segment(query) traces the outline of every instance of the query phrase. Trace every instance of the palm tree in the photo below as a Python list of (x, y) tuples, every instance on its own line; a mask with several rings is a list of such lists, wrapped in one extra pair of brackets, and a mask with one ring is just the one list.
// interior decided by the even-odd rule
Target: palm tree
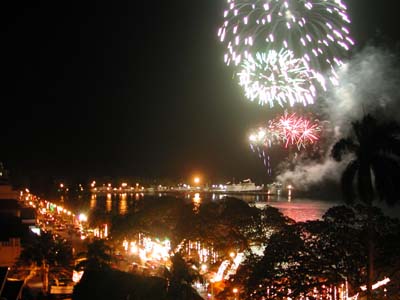
[[(20, 262), (31, 266), (31, 273), (35, 273), (39, 269), (42, 276), (43, 292), (47, 294), (49, 282), (49, 274), (58, 275), (66, 273), (72, 273), (72, 248), (70, 243), (63, 239), (57, 238), (50, 233), (42, 232), (40, 236), (34, 239), (32, 243), (25, 245), (23, 250), (20, 255)], [(57, 276), (54, 278), (57, 279)]]
[(342, 161), (347, 154), (352, 155), (350, 160), (342, 175), (341, 182), (344, 197), (347, 203), (353, 204), (356, 199), (365, 204), (369, 208), (368, 229), (368, 239), (367, 282), (367, 298), (372, 300), (373, 251), (372, 205), (376, 198), (392, 206), (398, 199), (397, 195), (400, 190), (400, 128), (398, 124), (394, 122), (379, 123), (375, 118), (370, 115), (366, 115), (361, 121), (357, 121), (352, 123), (353, 134), (346, 138), (340, 140), (332, 147), (331, 156), (337, 161)]

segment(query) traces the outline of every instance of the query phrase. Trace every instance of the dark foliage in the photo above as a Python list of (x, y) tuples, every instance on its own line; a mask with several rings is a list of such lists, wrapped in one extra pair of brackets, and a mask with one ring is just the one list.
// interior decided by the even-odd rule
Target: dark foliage
[(110, 247), (106, 244), (104, 240), (96, 239), (87, 245), (87, 252), (78, 254), (78, 257), (82, 257), (83, 259), (76, 267), (77, 269), (92, 270), (108, 270), (110, 267), (112, 258), (111, 257), (111, 251)]
[(110, 269), (110, 270), (95, 271), (91, 270), (85, 271), (85, 272), (80, 282), (75, 286), (72, 299), (76, 300), (112, 300), (161, 300), (166, 299), (166, 281), (162, 278), (138, 276)]
[(379, 209), (374, 209), (370, 214), (364, 206), (351, 207), (339, 206), (328, 210), (323, 217), (323, 221), (312, 221), (287, 225), (276, 231), (268, 241), (263, 256), (249, 256), (247, 261), (239, 269), (226, 289), (229, 293), (233, 286), (242, 287), (243, 294), (241, 295), (243, 299), (284, 299), (289, 295), (293, 298), (304, 296), (312, 297), (314, 288), (322, 291), (331, 285), (338, 286), (347, 279), (351, 295), (361, 292), (360, 286), (365, 284), (367, 277), (366, 263), (368, 256), (367, 246), (368, 242), (366, 231), (370, 222), (375, 229), (377, 243), (375, 254), (379, 266), (376, 270), (376, 280), (380, 280), (387, 276), (399, 276), (399, 267), (400, 255), (397, 250), (400, 246), (400, 221), (384, 216)]
[[(397, 196), (400, 191), (400, 128), (398, 124), (394, 122), (379, 123), (375, 118), (370, 115), (366, 115), (361, 121), (352, 122), (353, 134), (340, 140), (332, 147), (331, 156), (337, 161), (341, 161), (348, 154), (352, 155), (352, 159), (348, 164), (342, 176), (342, 182), (343, 194), (347, 203), (353, 203), (357, 195), (361, 201), (367, 204), (371, 204), (374, 199), (374, 186), (380, 200), (384, 201), (389, 204), (394, 204), (397, 200)], [(354, 181), (357, 181), (357, 188), (354, 190)]]

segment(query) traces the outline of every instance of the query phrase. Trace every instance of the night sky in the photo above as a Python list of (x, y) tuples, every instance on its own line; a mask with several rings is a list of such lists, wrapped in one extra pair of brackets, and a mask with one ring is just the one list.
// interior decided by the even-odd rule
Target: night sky
[[(2, 118), (0, 159), (12, 173), (29, 176), (40, 174), (57, 177), (74, 177), (87, 178), (103, 176), (129, 176), (186, 178), (196, 171), (213, 180), (232, 178), (240, 179), (251, 178), (268, 181), (265, 167), (255, 154), (250, 151), (247, 141), (248, 130), (267, 117), (270, 111), (246, 100), (233, 77), (234, 71), (223, 64), (223, 48), (215, 34), (222, 20), (223, 0), (169, 1), (147, 1), (68, 2), (62, 1), (8, 1), (1, 8), (1, 28)], [(362, 46), (376, 35), (395, 41), (399, 39), (396, 1), (348, 0), (349, 13), (353, 23), (351, 28), (356, 41)]]

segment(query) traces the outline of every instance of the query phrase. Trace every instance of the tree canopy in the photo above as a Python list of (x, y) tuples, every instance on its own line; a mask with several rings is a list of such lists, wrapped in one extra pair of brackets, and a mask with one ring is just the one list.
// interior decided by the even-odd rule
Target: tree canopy
[[(233, 286), (241, 286), (243, 292), (242, 299), (284, 299), (288, 297), (295, 298), (303, 296), (313, 297), (316, 289), (322, 294), (328, 293), (329, 287), (339, 286), (347, 280), (350, 296), (363, 291), (359, 289), (366, 281), (367, 276), (366, 263), (368, 254), (365, 229), (370, 221), (363, 206), (352, 207), (338, 206), (328, 210), (321, 220), (287, 224), (279, 230), (274, 232), (269, 240), (262, 256), (250, 256), (240, 268), (226, 289), (231, 290)], [(387, 217), (377, 208), (373, 213), (372, 222), (378, 233), (377, 237), (376, 260), (380, 262), (376, 279), (380, 280), (387, 276), (399, 276), (399, 264), (400, 254), (394, 252), (400, 245), (400, 240), (395, 238), (400, 234), (399, 220)]]

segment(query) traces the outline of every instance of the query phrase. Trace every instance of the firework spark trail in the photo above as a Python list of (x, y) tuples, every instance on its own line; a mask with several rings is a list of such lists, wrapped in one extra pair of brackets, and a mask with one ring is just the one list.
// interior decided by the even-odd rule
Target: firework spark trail
[(270, 158), (271, 157), (267, 154), (266, 153), (264, 148), (259, 146), (255, 146), (252, 144), (250, 144), (251, 150), (255, 153), (257, 149), (258, 156), (263, 162), (264, 166), (267, 168), (267, 174), (271, 176), (272, 174), (272, 168)]

